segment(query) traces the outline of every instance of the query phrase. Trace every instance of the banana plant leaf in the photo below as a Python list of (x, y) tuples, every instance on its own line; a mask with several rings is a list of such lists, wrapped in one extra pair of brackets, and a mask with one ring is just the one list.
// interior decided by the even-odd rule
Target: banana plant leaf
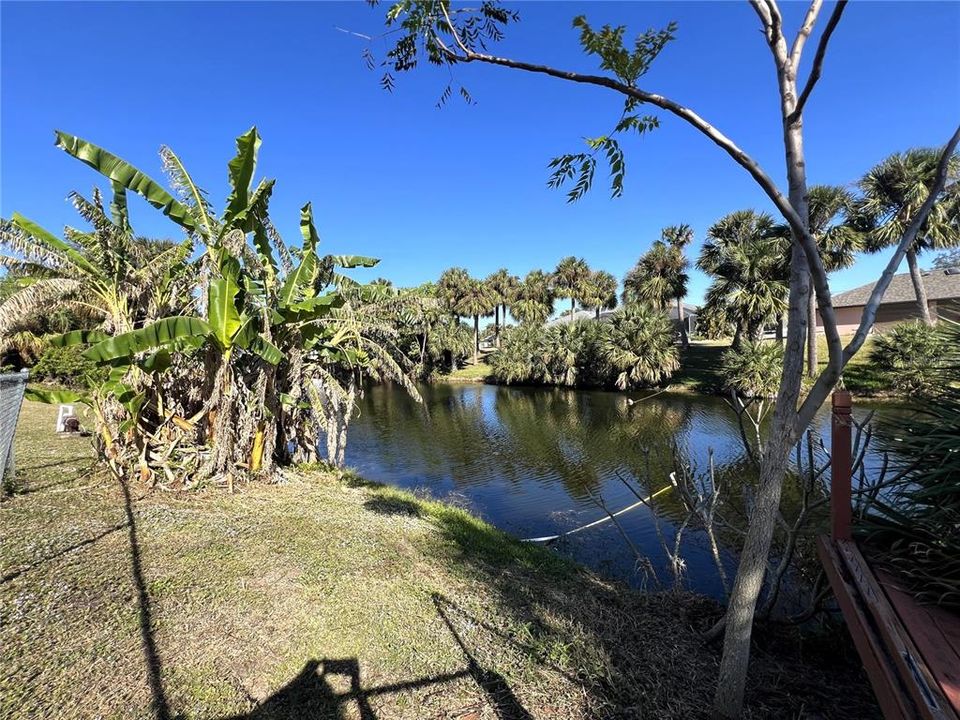
[(105, 362), (121, 358), (130, 358), (136, 353), (164, 346), (174, 345), (188, 338), (203, 338), (212, 334), (213, 330), (209, 324), (200, 318), (187, 316), (175, 316), (162, 319), (146, 327), (110, 338), (93, 346), (85, 351), (82, 355), (96, 362)]
[(376, 266), (380, 261), (380, 259), (367, 256), (353, 255), (344, 255), (332, 255), (326, 256), (331, 260), (334, 265), (347, 269), (359, 267), (363, 267), (367, 268)]
[(29, 387), (24, 392), (24, 397), (29, 400), (46, 404), (64, 404), (77, 403), (90, 404), (90, 399), (86, 396), (77, 392), (68, 390), (47, 390)]
[(95, 344), (103, 341), (109, 339), (109, 335), (101, 331), (95, 330), (76, 330), (57, 335), (51, 335), (44, 337), (47, 344), (53, 347), (65, 347), (83, 344)]
[(228, 164), (228, 170), (231, 187), (231, 191), (227, 199), (227, 205), (224, 215), (224, 229), (233, 226), (236, 218), (249, 207), (249, 190), (256, 167), (257, 154), (262, 141), (255, 126), (236, 139), (237, 154)]
[(38, 224), (14, 211), (11, 221), (19, 229), (53, 249), (62, 253), (77, 267), (95, 278), (103, 278), (103, 273), (84, 258), (82, 254), (65, 242), (46, 230)]
[(94, 144), (61, 131), (56, 131), (56, 145), (72, 156), (83, 162), (118, 184), (141, 195), (145, 200), (182, 227), (190, 231), (195, 230), (195, 222), (188, 207), (179, 202), (158, 183), (132, 165)]
[(233, 345), (235, 336), (243, 324), (243, 319), (236, 306), (236, 299), (240, 289), (233, 277), (229, 276), (212, 280), (209, 284), (209, 300), (208, 317), (213, 336), (224, 351)]

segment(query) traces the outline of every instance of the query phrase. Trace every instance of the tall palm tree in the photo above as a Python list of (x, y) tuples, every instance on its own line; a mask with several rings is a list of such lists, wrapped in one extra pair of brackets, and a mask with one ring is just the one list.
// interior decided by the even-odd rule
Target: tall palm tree
[(494, 300), (495, 336), (497, 347), (500, 343), (501, 318), (506, 322), (506, 305), (511, 302), (514, 294), (519, 284), (519, 279), (508, 272), (504, 267), (487, 277), (486, 282)]
[(532, 270), (524, 279), (516, 291), (510, 312), (522, 323), (529, 324), (542, 324), (553, 313), (555, 296), (552, 279), (550, 275), (540, 270)]
[[(817, 241), (825, 270), (829, 273), (852, 266), (855, 259), (855, 252), (862, 248), (863, 235), (846, 221), (854, 203), (853, 195), (842, 186), (816, 185), (809, 188), (809, 231)], [(816, 296), (811, 287), (808, 306), (807, 373), (809, 377), (814, 377), (818, 367), (817, 349)]]
[(581, 284), (589, 277), (591, 270), (584, 259), (568, 256), (561, 260), (553, 274), (555, 292), (557, 297), (570, 298), (570, 314), (572, 319), (575, 308), (575, 301), (579, 293)]
[(479, 361), (479, 317), (492, 314), (496, 301), (496, 297), (485, 280), (471, 279), (468, 283), (458, 306), (458, 311), (473, 317), (474, 329), (474, 363)]
[[(915, 148), (902, 153), (895, 153), (871, 169), (858, 183), (863, 197), (858, 201), (856, 222), (866, 231), (866, 247), (868, 251), (878, 251), (898, 243), (910, 221), (924, 202), (934, 181), (941, 150), (936, 148)], [(956, 181), (960, 167), (960, 155), (954, 154), (948, 167), (950, 178), (912, 246), (905, 253), (921, 317), (928, 325), (933, 323), (918, 263), (918, 255), (929, 250), (946, 249), (960, 245), (960, 233), (957, 228), (960, 211), (960, 184)]]
[(582, 284), (577, 298), (583, 307), (595, 309), (595, 319), (599, 321), (601, 310), (615, 308), (617, 304), (617, 279), (610, 273), (599, 269), (589, 275)]
[(729, 214), (709, 228), (708, 236), (697, 262), (698, 268), (715, 278), (706, 295), (706, 304), (712, 313), (724, 317), (736, 327), (734, 342), (737, 347), (745, 334), (748, 339), (760, 339), (765, 324), (782, 315), (787, 309), (789, 242), (769, 214), (745, 210)]
[(661, 234), (661, 239), (654, 242), (649, 251), (640, 257), (633, 269), (629, 271), (624, 281), (624, 300), (645, 302), (660, 310), (665, 310), (670, 302), (676, 303), (681, 336), (684, 347), (689, 344), (685, 326), (685, 318), (682, 299), (686, 295), (689, 278), (687, 271), (689, 263), (684, 254), (685, 247), (691, 242), (693, 235), (691, 227), (685, 224), (664, 228)]
[(467, 270), (461, 267), (455, 267), (445, 270), (440, 276), (437, 283), (437, 297), (443, 305), (458, 322), (462, 313), (459, 308), (470, 284), (471, 279)]

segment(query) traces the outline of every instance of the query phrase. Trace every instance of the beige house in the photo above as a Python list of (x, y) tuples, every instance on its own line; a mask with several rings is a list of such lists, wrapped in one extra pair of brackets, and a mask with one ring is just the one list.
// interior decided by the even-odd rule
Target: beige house
[[(960, 322), (960, 267), (922, 271), (922, 279), (927, 295), (929, 309), (932, 317), (949, 319)], [(879, 330), (904, 321), (919, 319), (920, 313), (913, 284), (908, 272), (894, 276), (884, 296), (876, 317), (875, 328)], [(860, 322), (864, 307), (876, 283), (869, 284), (832, 296), (840, 334), (850, 334), (855, 332)], [(817, 327), (822, 329), (822, 321), (818, 312)]]

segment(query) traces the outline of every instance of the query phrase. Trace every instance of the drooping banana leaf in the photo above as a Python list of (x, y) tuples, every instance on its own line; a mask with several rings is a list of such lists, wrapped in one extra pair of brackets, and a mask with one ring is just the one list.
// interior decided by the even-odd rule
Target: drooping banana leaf
[(173, 345), (186, 339), (202, 338), (212, 334), (212, 327), (201, 318), (186, 316), (175, 316), (162, 319), (140, 329), (119, 335), (99, 343), (86, 350), (82, 355), (96, 362), (105, 362), (119, 358), (130, 357), (136, 353), (159, 347)]
[(103, 276), (101, 271), (84, 258), (82, 254), (68, 244), (51, 233), (38, 224), (14, 211), (10, 221), (20, 230), (57, 252), (61, 253), (67, 257), (71, 263), (93, 277), (98, 278)]
[(170, 352), (166, 347), (161, 349), (149, 355), (145, 358), (137, 363), (140, 368), (146, 372), (151, 373), (159, 373), (163, 372), (169, 368), (172, 360)]
[(328, 316), (331, 310), (343, 306), (344, 298), (338, 294), (330, 293), (315, 297), (284, 307), (281, 312), (283, 318), (289, 322), (307, 322)]
[(285, 357), (284, 353), (272, 343), (261, 336), (257, 336), (250, 345), (250, 351), (256, 354), (267, 362), (273, 365), (279, 364)]
[(228, 276), (211, 280), (209, 284), (209, 302), (208, 315), (213, 336), (221, 347), (226, 350), (232, 346), (234, 338), (243, 323), (240, 313), (236, 306), (236, 299), (240, 289), (234, 277)]
[(113, 195), (110, 207), (113, 223), (126, 232), (130, 231), (129, 219), (127, 209), (126, 188), (120, 183), (115, 180), (111, 180)]
[(255, 126), (236, 139), (237, 154), (228, 164), (228, 169), (231, 186), (231, 191), (227, 199), (227, 206), (224, 213), (224, 228), (232, 227), (236, 218), (249, 207), (249, 190), (255, 170), (258, 150), (262, 141)]
[(192, 232), (195, 228), (195, 224), (189, 209), (166, 191), (161, 185), (127, 162), (92, 143), (60, 131), (56, 131), (56, 145), (68, 153), (124, 187), (141, 195), (144, 199), (178, 224)]
[(64, 347), (85, 344), (95, 344), (107, 340), (110, 336), (102, 331), (96, 330), (76, 330), (57, 335), (49, 335), (44, 339), (51, 347)]
[(69, 390), (47, 390), (31, 387), (27, 387), (24, 393), (24, 397), (29, 400), (49, 404), (62, 404), (79, 403), (90, 404), (90, 398), (77, 392)]

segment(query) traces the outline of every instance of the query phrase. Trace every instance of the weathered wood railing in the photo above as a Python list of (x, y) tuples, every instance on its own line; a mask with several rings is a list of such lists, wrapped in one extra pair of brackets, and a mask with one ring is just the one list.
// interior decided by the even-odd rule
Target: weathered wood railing
[(838, 391), (833, 394), (831, 466), (831, 535), (819, 537), (817, 543), (819, 555), (885, 718), (889, 720), (957, 720), (960, 713), (960, 618), (940, 608), (919, 605), (891, 576), (870, 566), (852, 538), (852, 403), (849, 391)]

